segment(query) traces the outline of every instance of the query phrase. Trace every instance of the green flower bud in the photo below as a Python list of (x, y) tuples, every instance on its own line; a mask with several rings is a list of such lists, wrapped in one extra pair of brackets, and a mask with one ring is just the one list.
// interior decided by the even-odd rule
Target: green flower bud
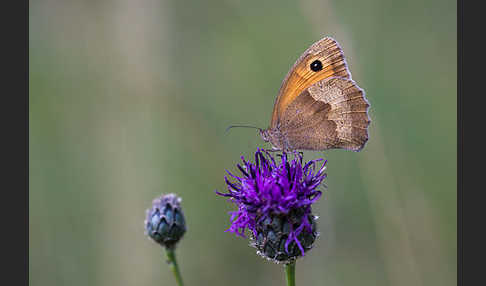
[(180, 205), (181, 199), (174, 194), (166, 194), (153, 200), (152, 208), (146, 211), (145, 229), (148, 236), (156, 242), (167, 248), (174, 248), (177, 243), (182, 237), (186, 231), (185, 219)]

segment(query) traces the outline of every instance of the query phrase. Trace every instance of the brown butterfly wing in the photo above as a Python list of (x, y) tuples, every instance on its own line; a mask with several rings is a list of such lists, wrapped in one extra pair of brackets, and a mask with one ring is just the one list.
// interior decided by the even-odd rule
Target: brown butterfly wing
[[(282, 84), (275, 102), (270, 125), (270, 128), (275, 128), (279, 123), (280, 119), (287, 108), (300, 94), (310, 86), (321, 80), (332, 77), (350, 78), (351, 76), (348, 70), (343, 53), (338, 43), (330, 37), (326, 37), (311, 45), (295, 63), (286, 76)], [(322, 69), (318, 71), (312, 71), (311, 65), (316, 59), (322, 63)]]
[(368, 128), (370, 121), (367, 111), (369, 106), (362, 89), (357, 86), (351, 79), (341, 78), (331, 78), (317, 82), (300, 94), (287, 108), (282, 115), (279, 130), (284, 138), (284, 149), (295, 150), (324, 150), (333, 148), (360, 151), (368, 140)]

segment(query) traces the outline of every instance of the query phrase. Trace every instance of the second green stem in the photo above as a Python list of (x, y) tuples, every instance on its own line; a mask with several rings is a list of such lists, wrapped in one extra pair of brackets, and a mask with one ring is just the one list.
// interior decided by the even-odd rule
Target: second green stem
[(284, 265), (285, 269), (286, 276), (287, 286), (295, 286), (295, 261), (292, 262)]
[(183, 286), (183, 283), (179, 268), (176, 260), (175, 253), (175, 249), (171, 248), (166, 248), (167, 258), (168, 256), (168, 262), (171, 269), (174, 275), (178, 286)]

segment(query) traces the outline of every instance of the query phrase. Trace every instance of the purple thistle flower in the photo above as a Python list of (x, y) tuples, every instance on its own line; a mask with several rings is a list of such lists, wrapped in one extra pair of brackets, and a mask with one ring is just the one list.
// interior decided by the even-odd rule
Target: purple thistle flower
[(312, 160), (304, 165), (302, 155), (294, 152), (292, 161), (284, 151), (280, 156), (279, 164), (270, 153), (264, 150), (258, 149), (255, 154), (255, 164), (247, 161), (242, 157), (243, 164), (236, 165), (243, 175), (239, 177), (227, 171), (232, 180), (225, 176), (225, 180), (228, 188), (228, 193), (215, 192), (219, 195), (226, 197), (238, 207), (237, 211), (231, 213), (231, 219), (232, 223), (228, 231), (244, 237), (245, 229), (249, 229), (252, 240), (252, 246), (256, 247), (259, 254), (278, 263), (287, 262), (294, 259), (309, 250), (318, 234), (316, 230), (315, 219), (311, 212), (311, 205), (319, 199), (322, 193), (316, 189), (326, 177), (325, 168), (326, 160), (317, 171), (315, 164), (323, 159)]

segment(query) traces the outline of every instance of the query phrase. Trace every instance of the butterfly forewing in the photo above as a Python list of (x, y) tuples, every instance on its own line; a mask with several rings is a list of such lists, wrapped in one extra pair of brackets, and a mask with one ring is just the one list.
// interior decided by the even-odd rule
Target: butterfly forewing
[(310, 46), (295, 63), (285, 78), (279, 91), (273, 110), (270, 128), (274, 128), (279, 124), (284, 112), (293, 101), (305, 90), (310, 86), (321, 80), (333, 77), (350, 78), (351, 76), (348, 70), (346, 62), (342, 51), (338, 43), (330, 37), (326, 37)]

